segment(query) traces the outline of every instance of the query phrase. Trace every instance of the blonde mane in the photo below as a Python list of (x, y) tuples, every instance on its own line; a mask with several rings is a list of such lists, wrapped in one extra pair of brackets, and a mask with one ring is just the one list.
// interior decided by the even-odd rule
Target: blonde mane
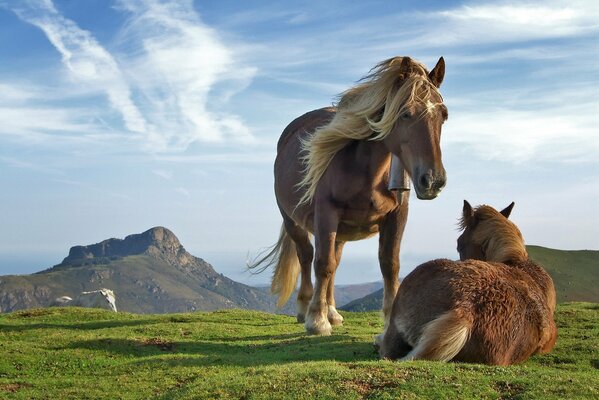
[[(482, 205), (474, 209), (473, 217), (479, 222), (474, 228), (472, 238), (474, 242), (481, 245), (487, 261), (499, 262), (503, 263), (512, 262), (520, 262), (528, 260), (528, 255), (521, 232), (514, 223), (510, 221), (493, 208), (486, 205)], [(465, 230), (467, 222), (463, 217), (459, 225)]]
[(441, 96), (437, 89), (428, 79), (428, 72), (423, 64), (410, 59), (409, 72), (402, 64), (403, 57), (396, 57), (384, 61), (375, 66), (366, 77), (361, 80), (359, 84), (342, 93), (339, 100), (334, 118), (326, 125), (319, 128), (309, 137), (302, 142), (302, 160), (305, 165), (304, 176), (298, 187), (305, 187), (305, 191), (297, 206), (313, 201), (317, 185), (335, 154), (353, 140), (382, 140), (390, 134), (399, 117), (415, 105), (425, 105), (425, 112), (432, 110)]

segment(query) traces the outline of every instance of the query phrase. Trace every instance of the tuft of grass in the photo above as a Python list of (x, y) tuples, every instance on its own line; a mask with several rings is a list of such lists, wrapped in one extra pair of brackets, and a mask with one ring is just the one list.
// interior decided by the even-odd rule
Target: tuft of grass
[(552, 353), (534, 357), (522, 364), (509, 367), (496, 367), (472, 364), (425, 362), (421, 361), (402, 363), (379, 360), (371, 339), (382, 330), (379, 313), (344, 313), (345, 324), (328, 337), (306, 336), (302, 326), (291, 317), (252, 311), (235, 310), (159, 315), (141, 315), (75, 308), (36, 309), (0, 315), (0, 398), (15, 399), (45, 398), (58, 399), (296, 399), (425, 399), (434, 398), (529, 399), (598, 398), (599, 369), (599, 303), (567, 303), (559, 306), (556, 316), (559, 332), (558, 344)]

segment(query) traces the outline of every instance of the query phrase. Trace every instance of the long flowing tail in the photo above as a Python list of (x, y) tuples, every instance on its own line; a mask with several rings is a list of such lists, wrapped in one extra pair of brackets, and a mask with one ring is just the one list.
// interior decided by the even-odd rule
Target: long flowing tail
[(269, 248), (247, 267), (251, 270), (255, 270), (258, 274), (275, 264), (275, 268), (271, 285), (271, 292), (278, 295), (277, 307), (283, 307), (295, 289), (300, 269), (300, 265), (295, 243), (287, 233), (282, 225), (279, 238), (275, 245)]
[(402, 360), (406, 361), (416, 359), (448, 361), (454, 358), (462, 349), (470, 336), (472, 325), (472, 321), (460, 315), (454, 310), (450, 310), (434, 320), (430, 322), (425, 326), (417, 344)]

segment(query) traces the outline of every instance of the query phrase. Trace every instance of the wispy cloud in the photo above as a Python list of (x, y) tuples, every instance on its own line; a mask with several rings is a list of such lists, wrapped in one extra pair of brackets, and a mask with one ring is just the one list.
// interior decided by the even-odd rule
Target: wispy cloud
[(51, 43), (60, 53), (64, 64), (71, 74), (72, 78), (87, 85), (91, 85), (99, 91), (105, 91), (112, 107), (121, 114), (127, 129), (134, 132), (144, 132), (146, 128), (146, 123), (140, 112), (131, 99), (131, 93), (116, 61), (107, 50), (98, 43), (91, 33), (78, 27), (75, 22), (62, 16), (50, 0), (30, 0), (17, 3), (12, 9), (21, 19), (38, 27), (44, 32)]
[(511, 109), (499, 107), (474, 110), (462, 110), (451, 117), (445, 130), (443, 140), (450, 149), (459, 153), (484, 159), (497, 160), (519, 163), (542, 161), (576, 163), (596, 163), (599, 146), (597, 139), (597, 118), (593, 111), (599, 107), (599, 103), (574, 106), (566, 106), (533, 110)]
[(453, 9), (437, 12), (436, 16), (445, 20), (437, 30), (446, 30), (446, 34), (436, 37), (441, 44), (454, 43), (469, 44), (487, 42), (521, 42), (539, 39), (566, 37), (583, 34), (587, 34), (598, 30), (599, 26), (596, 21), (599, 14), (599, 7), (593, 2), (567, 1), (551, 1), (534, 3), (507, 3), (472, 5), (466, 5)]
[(172, 172), (163, 170), (153, 170), (152, 172), (157, 176), (164, 179), (169, 180), (171, 180), (173, 176)]
[(185, 148), (195, 141), (217, 142), (227, 139), (246, 141), (253, 139), (250, 131), (238, 116), (218, 109), (235, 91), (245, 88), (253, 77), (255, 69), (241, 65), (235, 60), (235, 55), (222, 41), (216, 31), (204, 24), (194, 10), (191, 1), (164, 3), (150, 0), (145, 2), (119, 0), (120, 9), (129, 13), (131, 19), (121, 34), (123, 44), (142, 50), (137, 55), (127, 60), (128, 72), (132, 79), (132, 83), (140, 91), (145, 114), (155, 127), (156, 135), (151, 138), (154, 146), (163, 147)]
[[(76, 22), (63, 16), (50, 0), (30, 0), (21, 2), (1, 2), (0, 6), (11, 8), (19, 18), (41, 29), (58, 52), (72, 82), (86, 87), (86, 92), (105, 93), (111, 107), (121, 115), (124, 125), (123, 130), (140, 139), (141, 147), (149, 152), (182, 151), (195, 142), (219, 142), (227, 140), (237, 143), (246, 143), (254, 140), (250, 130), (238, 115), (225, 111), (224, 105), (234, 93), (245, 88), (251, 81), (256, 69), (241, 65), (236, 61), (234, 52), (221, 40), (216, 32), (203, 23), (194, 10), (191, 0), (167, 3), (152, 0), (140, 1), (119, 0), (117, 9), (131, 17), (119, 36), (121, 45), (128, 48), (125, 52), (109, 51), (90, 32), (79, 27)], [(13, 102), (27, 102), (30, 98), (28, 92), (15, 90), (15, 86), (6, 86), (9, 91), (2, 96)], [(28, 137), (35, 126), (29, 127), (11, 132)], [(53, 109), (57, 114), (68, 114), (68, 108), (57, 106)], [(17, 109), (10, 110), (18, 124), (23, 124)], [(95, 122), (105, 125), (102, 111), (98, 111)], [(27, 113), (36, 106), (23, 104), (21, 113)], [(72, 132), (75, 127), (62, 120), (66, 132)], [(60, 129), (62, 124), (56, 123), (55, 127)], [(121, 129), (113, 124), (112, 129)], [(55, 129), (46, 127), (45, 131)]]

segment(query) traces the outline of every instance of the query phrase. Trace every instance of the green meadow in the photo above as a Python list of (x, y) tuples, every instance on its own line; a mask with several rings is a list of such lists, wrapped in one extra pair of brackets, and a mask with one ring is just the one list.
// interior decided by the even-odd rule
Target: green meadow
[(457, 363), (415, 362), (402, 363), (379, 360), (372, 344), (372, 336), (381, 332), (382, 324), (378, 313), (344, 313), (346, 323), (328, 337), (307, 336), (293, 317), (241, 310), (155, 315), (112, 313), (103, 310), (72, 308), (35, 309), (0, 315), (0, 399), (352, 399), (471, 399), (599, 399), (599, 303), (568, 303), (559, 305), (556, 315), (559, 331), (557, 346), (552, 353), (534, 357), (522, 364), (509, 367), (497, 367)]

